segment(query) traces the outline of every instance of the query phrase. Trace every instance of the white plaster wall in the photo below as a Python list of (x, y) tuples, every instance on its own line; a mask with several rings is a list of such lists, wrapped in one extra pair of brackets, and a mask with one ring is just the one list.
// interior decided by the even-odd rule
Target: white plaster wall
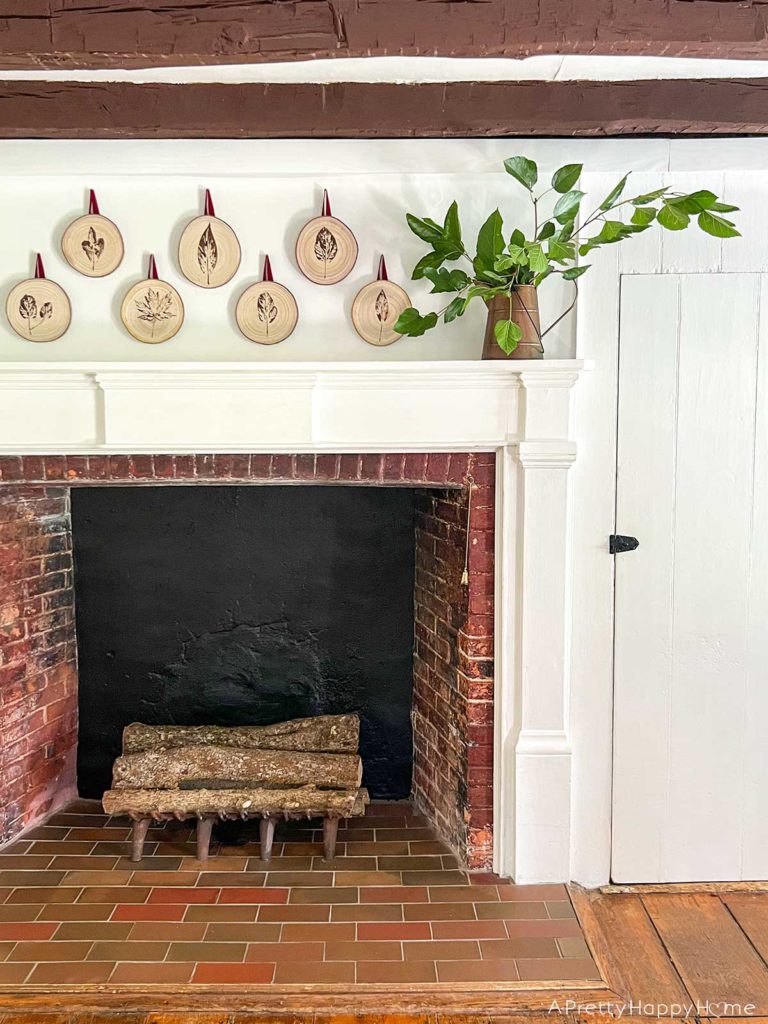
[[(391, 278), (404, 284), (421, 309), (439, 308), (424, 282), (409, 281), (412, 266), (424, 249), (404, 224), (405, 211), (441, 218), (451, 199), (458, 199), (467, 241), (472, 244), (485, 215), (498, 205), (510, 230), (514, 219), (528, 217), (528, 201), (502, 167), (504, 157), (521, 152), (540, 161), (543, 180), (558, 165), (580, 159), (589, 170), (621, 173), (628, 168), (644, 172), (642, 186), (670, 170), (701, 170), (698, 180), (706, 186), (720, 167), (761, 168), (768, 157), (767, 140), (543, 140), (61, 141), (26, 140), (0, 143), (0, 295), (32, 271), (34, 252), (42, 251), (48, 276), (57, 280), (72, 297), (73, 325), (63, 339), (46, 345), (22, 341), (0, 317), (0, 362), (139, 361), (387, 361), (471, 359), (481, 354), (484, 312), (476, 306), (462, 320), (417, 339), (405, 339), (386, 349), (371, 348), (357, 337), (348, 315), (355, 292), (373, 276), (380, 252), (385, 254)], [(185, 221), (200, 212), (204, 187), (211, 187), (217, 212), (237, 230), (243, 247), (243, 263), (233, 282), (214, 292), (196, 288), (180, 277), (174, 252)], [(333, 212), (353, 227), (360, 244), (360, 260), (351, 275), (336, 287), (322, 288), (305, 280), (294, 265), (293, 246), (301, 223), (318, 212), (323, 186), (329, 190)], [(146, 272), (147, 253), (155, 252), (161, 273), (181, 290), (188, 316), (181, 332), (169, 342), (152, 348), (135, 342), (123, 329), (118, 317), (122, 294)], [(240, 291), (259, 277), (264, 253), (270, 253), (276, 277), (295, 292), (301, 319), (294, 335), (279, 346), (261, 347), (242, 338), (234, 323), (233, 310)], [(126, 260), (112, 276), (94, 281), (72, 271), (60, 255), (59, 242), (65, 224), (84, 211), (88, 188), (95, 187), (103, 212), (118, 223), (126, 242)], [(556, 359), (575, 353), (575, 319), (572, 315), (547, 337), (546, 354)], [(572, 286), (549, 280), (542, 290), (543, 321), (552, 321), (569, 301)]]

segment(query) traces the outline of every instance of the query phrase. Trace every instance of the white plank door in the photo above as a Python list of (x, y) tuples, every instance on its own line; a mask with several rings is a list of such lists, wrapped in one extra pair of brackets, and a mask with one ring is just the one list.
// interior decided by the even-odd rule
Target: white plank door
[(616, 532), (639, 538), (639, 548), (615, 556), (614, 758), (612, 876), (615, 882), (655, 882), (768, 878), (768, 446), (768, 288), (764, 274), (634, 274), (621, 279)]

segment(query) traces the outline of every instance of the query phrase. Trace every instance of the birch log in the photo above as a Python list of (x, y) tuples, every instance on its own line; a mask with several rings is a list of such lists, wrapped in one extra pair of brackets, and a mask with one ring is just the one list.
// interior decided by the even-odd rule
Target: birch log
[(201, 789), (206, 780), (241, 780), (240, 785), (270, 785), (274, 788), (311, 784), (332, 789), (358, 788), (362, 779), (362, 761), (357, 754), (334, 754), (309, 752), (249, 750), (218, 746), (188, 746), (170, 750), (149, 751), (121, 756), (115, 761), (113, 769), (113, 789), (178, 789), (180, 784), (199, 780)]
[(317, 752), (357, 753), (359, 746), (360, 719), (357, 714), (312, 717), (282, 722), (266, 726), (242, 726), (238, 727), (153, 725), (134, 723), (125, 727), (123, 734), (123, 755), (153, 750), (192, 746), (211, 746), (271, 750), (287, 750)]

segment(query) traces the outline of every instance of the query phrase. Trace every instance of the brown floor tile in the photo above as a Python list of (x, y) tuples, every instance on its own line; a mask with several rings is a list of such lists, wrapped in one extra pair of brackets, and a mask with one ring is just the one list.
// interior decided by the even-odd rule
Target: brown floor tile
[(59, 925), (54, 922), (5, 922), (0, 924), (0, 942), (14, 942), (28, 940), (50, 940)]
[(559, 953), (555, 940), (550, 938), (520, 937), (521, 938), (481, 941), (480, 945), (483, 959), (500, 959), (537, 958), (558, 957)]
[[(112, 940), (118, 941), (127, 939), (132, 927), (131, 923), (108, 921), (97, 921), (95, 922), (65, 922), (59, 925), (54, 925), (57, 929), (55, 937), (56, 941)], [(103, 959), (110, 959), (108, 956)]]
[(277, 964), (274, 978), (275, 984), (340, 984), (353, 983), (355, 979), (355, 963), (331, 962), (301, 963), (295, 962), (282, 962)]
[(286, 942), (264, 943), (249, 943), (245, 958), (246, 962), (278, 963), (286, 961), (290, 961), (306, 963), (323, 961), (325, 947), (324, 942)]
[[(56, 841), (65, 839), (71, 831), (70, 826), (58, 826), (51, 824), (43, 824), (35, 827), (24, 832), (22, 843), (26, 844), (26, 848), (29, 849), (32, 840), (51, 840)], [(10, 849), (21, 844), (17, 842), (6, 849)]]
[(111, 917), (114, 911), (114, 906), (107, 904), (49, 904), (41, 908), (37, 920), (64, 921), (106, 921)]
[(233, 923), (211, 923), (206, 926), (205, 940), (219, 942), (279, 942), (281, 935), (281, 924), (243, 922)]
[(364, 888), (360, 890), (360, 903), (420, 903), (425, 902), (429, 899), (427, 889), (422, 887), (390, 886)]
[(202, 887), (217, 887), (260, 888), (265, 886), (267, 876), (264, 872), (236, 871), (225, 871), (200, 873), (198, 877), (198, 885)]
[(405, 942), (403, 946), (404, 960), (427, 960), (432, 961), (463, 960), (472, 961), (480, 958), (480, 953), (477, 941), (467, 940), (447, 940), (445, 941), (417, 942)]
[[(327, 870), (326, 863), (321, 857), (315, 858), (308, 856), (275, 856), (268, 862), (263, 861), (259, 856), (252, 856), (246, 859), (247, 870), (259, 872), (276, 871), (307, 871), (312, 870), (314, 866), (313, 862), (316, 858), (323, 867), (322, 869)], [(218, 864), (225, 864), (220, 870), (231, 870), (227, 860), (219, 860)]]
[(114, 909), (112, 920), (125, 922), (150, 921), (181, 921), (184, 917), (187, 907), (184, 903), (176, 905), (170, 904), (144, 904), (140, 905), (124, 904), (118, 904)]
[(572, 957), (586, 959), (590, 958), (591, 954), (586, 942), (582, 936), (576, 937), (559, 937), (557, 943), (560, 950), (560, 955), (566, 958)]
[(430, 926), (428, 922), (381, 922), (379, 923), (361, 923), (357, 925), (357, 938), (362, 941), (374, 941), (391, 940), (395, 941), (412, 940), (428, 940), (432, 938)]
[[(299, 842), (284, 843), (282, 853), (290, 857), (299, 856), (306, 857), (323, 856), (323, 845), (321, 841), (312, 843), (308, 842), (299, 843)], [(337, 847), (337, 852), (340, 853), (344, 851)], [(274, 858), (280, 855), (275, 850)]]
[(174, 872), (180, 870), (182, 862), (185, 858), (182, 854), (175, 856), (145, 856), (138, 862), (134, 862), (127, 856), (122, 856), (117, 859), (116, 869), (127, 871), (133, 871)]
[(87, 958), (89, 960), (108, 961), (106, 960), (131, 962), (138, 961), (160, 962), (164, 960), (169, 948), (169, 943), (150, 941), (129, 941), (104, 941), (96, 942)]
[(204, 942), (182, 942), (172, 943), (166, 959), (170, 961), (211, 962), (243, 962), (247, 946), (244, 942), (239, 943), (231, 942), (222, 943)]
[(251, 922), (255, 921), (260, 908), (254, 905), (227, 905), (223, 906), (217, 905), (192, 905), (187, 908), (183, 920), (190, 922)]
[[(232, 857), (212, 856), (206, 861), (200, 861), (193, 857), (185, 857), (181, 859), (180, 870), (185, 871), (194, 871), (199, 873), (220, 872), (224, 871), (231, 873), (245, 871), (253, 859), (244, 856), (240, 857)], [(250, 865), (252, 870), (261, 870), (258, 866), (259, 862), (254, 862)]]
[(275, 964), (250, 964), (215, 963), (200, 963), (195, 967), (192, 979), (193, 983), (208, 984), (266, 984), (272, 982), (275, 972)]
[(527, 937), (540, 937), (563, 938), (578, 937), (582, 934), (577, 920), (573, 919), (549, 920), (508, 920), (504, 922), (509, 938)]
[[(127, 827), (113, 826), (109, 827), (103, 826), (88, 826), (84, 827), (73, 827), (67, 831), (67, 841), (90, 841), (94, 843), (100, 841), (127, 841), (130, 837), (131, 828)], [(38, 838), (57, 838), (55, 837), (41, 836)]]
[(221, 889), (217, 888), (191, 887), (163, 887), (153, 888), (146, 902), (151, 905), (162, 904), (216, 904)]
[[(352, 887), (340, 887), (324, 888), (314, 888), (290, 889), (290, 904), (322, 904), (357, 903), (359, 896), (358, 888)], [(270, 890), (275, 892), (280, 890)]]
[[(199, 872), (189, 871), (157, 871), (137, 870), (130, 876), (130, 885), (165, 886), (173, 886), (178, 887), (195, 886), (199, 877)], [(211, 882), (212, 886), (220, 883)]]
[(333, 907), (331, 911), (331, 920), (342, 922), (369, 922), (392, 921), (403, 921), (403, 906), (399, 904), (363, 904), (361, 905), (338, 905)]
[[(284, 871), (280, 869), (279, 862), (275, 862), (273, 868), (268, 872), (265, 883), (267, 887), (278, 887), (321, 886), (325, 887), (334, 885), (334, 874), (331, 870), (317, 871), (312, 870), (301, 872)], [(344, 884), (337, 881), (336, 884)]]
[(476, 906), (470, 903), (424, 903), (406, 904), (402, 907), (405, 920), (423, 921), (460, 920), (475, 920)]
[(391, 984), (428, 983), (437, 981), (435, 964), (427, 961), (394, 962), (362, 961), (357, 963), (356, 979), (358, 983), (378, 983)]
[(111, 871), (115, 869), (118, 862), (118, 858), (110, 857), (68, 856), (54, 856), (49, 865), (52, 870), (61, 870), (66, 872), (81, 871), (86, 871), (90, 873), (101, 871)]
[(193, 963), (118, 963), (110, 979), (110, 984), (182, 984), (190, 982), (194, 968)]
[(377, 887), (382, 886), (390, 887), (402, 885), (402, 877), (400, 872), (394, 871), (387, 871), (359, 872), (340, 869), (336, 871), (335, 880), (337, 886)]
[(0, 922), (26, 921), (27, 922), (36, 920), (43, 908), (40, 904), (8, 904), (4, 905), (0, 905)]
[(532, 902), (506, 903), (483, 903), (475, 904), (475, 912), (478, 919), (487, 920), (491, 919), (502, 920), (510, 919), (515, 920), (534, 920), (547, 919), (546, 905)]
[(331, 862), (327, 861), (321, 857), (315, 857), (311, 859), (310, 869), (315, 872), (330, 871), (344, 872), (351, 871), (378, 871), (377, 857), (353, 856), (336, 856)]
[(76, 963), (58, 962), (42, 963), (37, 965), (27, 980), (29, 984), (46, 985), (87, 984), (103, 983), (108, 980), (114, 969), (114, 963), (101, 963), (88, 961)]
[(287, 923), (283, 925), (280, 937), (281, 942), (332, 941), (353, 941), (356, 937), (356, 927), (354, 922), (348, 923)]
[(413, 856), (428, 855), (442, 855), (451, 853), (446, 845), (434, 839), (429, 840), (418, 840), (409, 842), (409, 854)]
[(552, 902), (546, 901), (546, 907), (550, 918), (555, 919), (575, 918), (575, 914), (569, 901), (557, 902)]
[(49, 855), (35, 855), (28, 853), (27, 854), (5, 855), (0, 857), (0, 868), (2, 872), (9, 871), (43, 871), (51, 866), (51, 863), (54, 858)]
[(376, 960), (399, 961), (403, 959), (402, 946), (400, 942), (362, 942), (358, 941), (348, 942), (334, 942), (326, 943), (326, 950), (325, 959), (331, 961), (340, 960), (345, 961), (368, 960), (372, 961)]
[(521, 980), (546, 980), (563, 981), (586, 980), (599, 980), (599, 973), (591, 959), (558, 958), (554, 959), (522, 959), (517, 961)]
[(419, 871), (441, 871), (443, 868), (441, 856), (378, 856), (378, 869), (382, 871), (412, 872)]
[(30, 942), (19, 942), (13, 949), (8, 959), (10, 962), (77, 961), (85, 959), (92, 945), (91, 941), (51, 942)]
[(10, 870), (0, 870), (0, 887), (8, 887), (12, 888), (19, 887), (29, 888), (34, 887), (50, 887), (59, 885), (64, 876), (64, 872), (58, 871)]
[[(104, 827), (109, 825), (110, 817), (102, 813), (98, 814), (81, 814), (66, 812), (62, 812), (54, 815), (46, 822), (46, 827), (64, 827), (68, 828), (75, 827)], [(117, 827), (124, 828), (123, 823)]]
[(121, 887), (128, 885), (130, 878), (130, 874), (126, 872), (119, 872), (112, 870), (80, 870), (65, 871), (61, 884), (65, 886), (76, 886), (80, 888), (103, 886), (113, 887), (117, 886)]
[(516, 961), (494, 960), (496, 961), (479, 961), (471, 962), (453, 961), (439, 962), (437, 966), (438, 980), (442, 982), (508, 982), (520, 980)]
[[(127, 903), (142, 904), (146, 902), (150, 892), (149, 888), (122, 886), (84, 887), (77, 902), (84, 903)], [(59, 891), (68, 892), (67, 888)]]
[[(264, 905), (254, 909), (258, 910), (258, 921), (263, 922), (321, 922), (330, 920), (331, 908), (328, 904), (296, 904), (292, 905)], [(334, 911), (340, 908), (334, 907)]]
[(2, 859), (8, 856), (13, 856), (28, 852), (32, 846), (31, 841), (21, 840), (16, 840), (16, 841), (4, 847), (0, 852), (0, 864), (2, 863)]
[(15, 959), (9, 956), (16, 947), (15, 941), (5, 941), (0, 943), (0, 962), (4, 961), (7, 959)]
[(467, 877), (462, 872), (454, 870), (441, 870), (431, 871), (403, 871), (402, 876), (403, 884), (412, 886), (447, 887), (461, 886), (467, 883)]
[[(253, 904), (257, 905), (268, 904), (284, 904), (288, 902), (289, 890), (282, 888), (250, 887), (243, 888), (222, 888), (218, 903), (223, 904)], [(321, 892), (325, 890), (295, 890), (309, 892)]]
[(177, 921), (171, 922), (163, 922), (143, 921), (130, 925), (130, 941), (155, 941), (160, 942), (183, 941), (202, 941), (206, 934), (207, 925), (203, 922), (198, 923)]
[[(376, 823), (375, 833), (374, 837), (376, 841), (389, 842), (407, 842), (423, 840), (429, 841), (434, 840), (434, 833), (428, 828), (382, 828)], [(359, 837), (359, 832), (355, 837)]]
[(15, 963), (0, 963), (0, 985), (9, 985), (22, 984), (33, 969), (33, 964)]
[(529, 901), (543, 902), (568, 900), (567, 890), (566, 886), (559, 884), (522, 885), (508, 884), (500, 884), (498, 888), (499, 896), (503, 901)]
[(504, 939), (508, 937), (504, 921), (436, 921), (432, 923), (432, 934), (435, 939)]
[(481, 903), (498, 902), (498, 896), (495, 887), (488, 887), (464, 885), (452, 885), (440, 886), (429, 885), (429, 900), (433, 902), (446, 902), (453, 903), (460, 902)]
[[(116, 842), (103, 841), (92, 845), (92, 850), (62, 850), (54, 852), (66, 853), (69, 852), (73, 854), (91, 852), (95, 855), (114, 856), (121, 858), (126, 858), (130, 857), (131, 851), (131, 845), (127, 842)], [(153, 842), (146, 842), (144, 848), (144, 854), (145, 858), (153, 855), (158, 852), (158, 844)]]

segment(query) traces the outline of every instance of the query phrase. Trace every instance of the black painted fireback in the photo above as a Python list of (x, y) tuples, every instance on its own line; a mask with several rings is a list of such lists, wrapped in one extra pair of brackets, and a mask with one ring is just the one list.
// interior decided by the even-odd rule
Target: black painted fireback
[(397, 798), (409, 795), (412, 763), (411, 723), (414, 560), (414, 491), (405, 488), (296, 486), (137, 486), (72, 489), (80, 716), (78, 782), (81, 796), (98, 797), (109, 787), (112, 762), (120, 751), (122, 727), (132, 721), (186, 724), (264, 724), (300, 716), (358, 710), (362, 718), (361, 748), (367, 785), (374, 797)]

